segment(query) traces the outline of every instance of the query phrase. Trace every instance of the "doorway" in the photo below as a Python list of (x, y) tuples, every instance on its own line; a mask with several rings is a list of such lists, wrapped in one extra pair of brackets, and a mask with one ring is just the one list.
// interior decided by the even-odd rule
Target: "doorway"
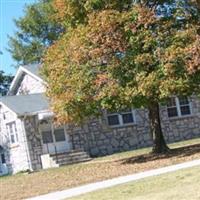
[(43, 153), (46, 154), (53, 154), (62, 153), (66, 152), (70, 150), (70, 146), (68, 136), (66, 132), (65, 127), (55, 127), (53, 124), (49, 123), (48, 124), (42, 125), (40, 127), (42, 137), (42, 141)]

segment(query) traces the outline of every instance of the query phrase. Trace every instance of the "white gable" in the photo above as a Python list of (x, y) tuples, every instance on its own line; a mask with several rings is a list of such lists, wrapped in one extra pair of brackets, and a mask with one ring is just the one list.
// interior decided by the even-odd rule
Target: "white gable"
[(45, 92), (45, 88), (43, 83), (41, 83), (41, 81), (35, 79), (35, 78), (28, 74), (25, 74), (23, 78), (16, 91), (16, 95), (25, 94), (30, 94), (41, 93)]
[(18, 70), (11, 85), (9, 90), (8, 95), (12, 95), (29, 94), (41, 93), (45, 92), (45, 82), (36, 74), (35, 74), (26, 68), (22, 66), (18, 69)]

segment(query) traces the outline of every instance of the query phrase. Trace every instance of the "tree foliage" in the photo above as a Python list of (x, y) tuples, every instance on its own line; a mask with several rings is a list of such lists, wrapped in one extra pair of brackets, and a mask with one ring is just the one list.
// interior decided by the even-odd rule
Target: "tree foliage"
[(126, 10), (130, 8), (134, 1), (130, 0), (123, 0), (125, 1), (117, 0), (61, 0), (63, 1), (58, 0), (54, 0), (54, 8), (56, 12), (55, 18), (56, 18), (58, 22), (60, 22), (63, 26), (68, 27), (75, 27), (79, 24), (87, 23), (88, 19), (88, 14), (90, 13), (108, 9), (112, 9), (120, 11)]
[[(90, 11), (85, 13), (87, 20), (70, 27), (67, 33), (53, 45), (48, 50), (45, 56), (44, 61), (43, 73), (49, 86), (48, 89), (48, 95), (51, 99), (52, 108), (56, 114), (58, 122), (68, 122), (81, 121), (95, 115), (98, 115), (102, 109), (111, 110), (119, 110), (132, 107), (140, 108), (144, 107), (149, 109), (152, 132), (157, 140), (158, 152), (166, 150), (166, 146), (163, 137), (160, 124), (158, 104), (164, 102), (172, 95), (184, 95), (199, 94), (200, 88), (200, 42), (199, 27), (200, 17), (198, 5), (187, 1), (171, 1), (151, 4), (144, 1), (133, 5), (127, 9), (118, 9), (115, 7), (109, 7), (109, 3), (102, 9)], [(68, 11), (63, 11), (57, 7), (62, 12), (58, 12), (58, 19), (60, 19), (61, 13), (68, 14)], [(62, 7), (69, 7), (68, 1), (63, 1)], [(65, 22), (66, 17), (62, 18)]]
[(14, 60), (19, 64), (25, 64), (36, 63), (40, 62), (46, 48), (59, 38), (64, 29), (54, 20), (53, 16), (55, 12), (51, 4), (52, 0), (39, 0), (38, 2), (30, 5), (27, 5), (24, 10), (24, 16), (19, 18), (20, 19), (15, 19), (15, 23), (17, 30), (13, 36), (9, 36), (9, 50)]
[(13, 76), (8, 75), (4, 75), (6, 74), (2, 71), (0, 71), (0, 96), (2, 96), (6, 95), (6, 94), (8, 90), (10, 85), (13, 78)]

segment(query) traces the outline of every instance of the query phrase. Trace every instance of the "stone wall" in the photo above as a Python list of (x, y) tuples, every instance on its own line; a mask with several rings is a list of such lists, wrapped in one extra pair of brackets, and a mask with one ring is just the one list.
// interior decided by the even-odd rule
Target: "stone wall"
[(41, 136), (39, 132), (39, 124), (36, 116), (32, 117), (27, 117), (24, 122), (26, 132), (28, 143), (29, 155), (30, 157), (32, 170), (37, 170), (42, 168), (41, 160), (42, 150), (42, 143)]
[(149, 125), (147, 119), (147, 114), (145, 110), (136, 110), (136, 118), (137, 124), (136, 124), (114, 128), (108, 127), (105, 116), (99, 119), (95, 119), (79, 127), (71, 125), (67, 126), (67, 132), (70, 136), (70, 139), (74, 149), (78, 149), (81, 148), (88, 152), (92, 156), (99, 156), (108, 155), (113, 153), (125, 151), (135, 149), (152, 145), (152, 141), (149, 132)]
[[(106, 115), (101, 117), (103, 118), (93, 120), (81, 126), (67, 125), (67, 132), (70, 136), (70, 140), (73, 146), (73, 149), (77, 149), (81, 148), (88, 152), (92, 156), (100, 156), (112, 154), (112, 153), (135, 149), (152, 145), (152, 138), (150, 135), (150, 130), (147, 110), (137, 109), (139, 110), (135, 110), (136, 123), (132, 125), (112, 128), (107, 125)], [(184, 117), (168, 118), (166, 106), (161, 108), (162, 127), (167, 143), (172, 142), (199, 137), (200, 137), (200, 103), (194, 96), (191, 100), (192, 114)]]
[(187, 116), (170, 118), (170, 120), (167, 115), (167, 111), (165, 107), (161, 109), (162, 127), (165, 134), (166, 140), (169, 142), (173, 142), (182, 140), (191, 139), (196, 137), (200, 137), (200, 102), (196, 97), (192, 97), (190, 98), (191, 106), (191, 115)]

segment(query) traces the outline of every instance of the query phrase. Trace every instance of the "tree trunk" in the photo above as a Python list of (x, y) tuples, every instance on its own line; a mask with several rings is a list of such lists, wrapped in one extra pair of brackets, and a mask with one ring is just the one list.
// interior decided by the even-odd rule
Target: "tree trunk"
[(150, 106), (149, 107), (149, 118), (150, 122), (151, 132), (153, 139), (153, 148), (152, 152), (155, 153), (164, 153), (169, 152), (169, 149), (165, 141), (161, 126), (160, 113), (159, 106), (158, 102), (152, 102)]

